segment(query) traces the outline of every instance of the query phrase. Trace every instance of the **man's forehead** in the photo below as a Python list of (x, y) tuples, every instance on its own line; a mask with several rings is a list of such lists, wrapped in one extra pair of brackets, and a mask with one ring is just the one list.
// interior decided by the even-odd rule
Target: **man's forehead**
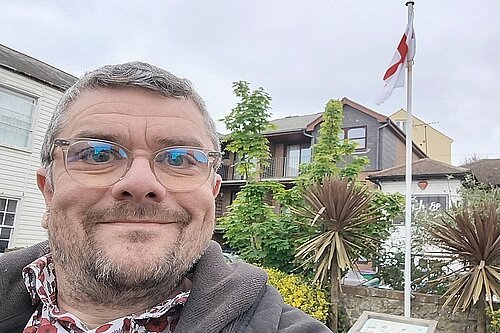
[(120, 102), (124, 104), (132, 104), (153, 105), (173, 103), (181, 105), (182, 104), (190, 107), (195, 111), (201, 112), (196, 104), (190, 98), (179, 96), (165, 96), (157, 92), (147, 89), (132, 87), (126, 87), (112, 88), (100, 87), (98, 88), (83, 91), (76, 96), (68, 109), (85, 109), (100, 103), (106, 104), (104, 103)]
[[(204, 147), (205, 145), (198, 136), (191, 136), (188, 132), (184, 135), (167, 136), (159, 135), (154, 135), (147, 139), (156, 146), (161, 147), (186, 146), (193, 147)], [(74, 134), (74, 137), (81, 138), (89, 138), (109, 141), (126, 145), (128, 144), (130, 140), (126, 132), (120, 131), (111, 131), (104, 129), (99, 129), (87, 130), (83, 129)]]
[(63, 131), (65, 136), (103, 139), (124, 144), (130, 143), (130, 131), (143, 131), (149, 142), (162, 147), (169, 146), (185, 146), (206, 147), (211, 144), (207, 131), (206, 123), (198, 107), (190, 100), (183, 98), (169, 98), (147, 90), (130, 88), (116, 89), (102, 88), (82, 93), (68, 111), (67, 125)]

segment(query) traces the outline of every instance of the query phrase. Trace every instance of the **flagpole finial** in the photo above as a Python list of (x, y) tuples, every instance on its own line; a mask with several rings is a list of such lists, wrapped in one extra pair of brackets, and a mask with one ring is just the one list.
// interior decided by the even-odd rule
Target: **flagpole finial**
[(412, 5), (416, 4), (415, 3), (414, 1), (407, 1), (405, 5), (407, 6), (411, 4)]

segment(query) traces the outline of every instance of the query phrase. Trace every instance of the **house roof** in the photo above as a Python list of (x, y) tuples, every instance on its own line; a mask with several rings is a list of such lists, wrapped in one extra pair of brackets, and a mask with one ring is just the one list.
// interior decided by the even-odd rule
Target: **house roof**
[(49, 85), (59, 90), (64, 91), (76, 82), (77, 78), (74, 76), (45, 63), (20, 52), (12, 49), (4, 45), (0, 44), (0, 67), (20, 74)]
[[(417, 160), (412, 163), (412, 173), (414, 179), (425, 178), (442, 178), (450, 175), (456, 178), (463, 177), (468, 173), (470, 173), (470, 169), (463, 167), (457, 167), (438, 161), (428, 158)], [(406, 172), (406, 164), (403, 164), (396, 166), (367, 175), (369, 180), (383, 179), (388, 180), (397, 180), (404, 179)]]
[(320, 117), (322, 117), (322, 112), (318, 113), (305, 115), (300, 115), (288, 116), (284, 118), (275, 119), (270, 122), (276, 126), (274, 129), (265, 132), (266, 134), (287, 132), (300, 131), (305, 130), (309, 124), (313, 122)]
[[(313, 114), (292, 116), (273, 120), (270, 122), (276, 126), (276, 128), (272, 130), (264, 132), (265, 135), (270, 135), (299, 132), (312, 132), (315, 126), (323, 121), (323, 112)], [(343, 97), (341, 101), (343, 105), (347, 105), (376, 119), (380, 123), (387, 124), (401, 141), (405, 142), (406, 135), (390, 118), (366, 107), (345, 97)], [(413, 141), (413, 150), (419, 157), (425, 157), (427, 156)]]
[[(266, 134), (299, 131), (305, 130), (312, 131), (315, 126), (319, 123), (323, 121), (323, 112), (322, 112), (312, 114), (288, 116), (284, 118), (275, 119), (271, 121), (276, 127), (275, 129), (265, 132)], [(341, 101), (343, 105), (348, 105), (362, 112), (375, 118), (380, 122), (387, 122), (389, 118), (379, 113), (351, 100), (344, 96)]]
[(500, 185), (500, 159), (482, 159), (477, 161), (465, 164), (462, 167), (470, 169), (475, 178), (480, 182), (495, 185)]

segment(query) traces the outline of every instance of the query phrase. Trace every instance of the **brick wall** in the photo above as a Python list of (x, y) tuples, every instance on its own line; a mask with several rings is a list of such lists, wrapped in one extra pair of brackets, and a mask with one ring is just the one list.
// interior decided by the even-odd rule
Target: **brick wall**
[[(348, 327), (352, 326), (364, 311), (369, 311), (397, 315), (404, 315), (404, 292), (356, 286), (343, 286), (343, 292), (341, 302), (346, 310), (347, 317), (346, 319)], [(436, 333), (472, 333), (476, 332), (476, 312), (474, 308), (469, 312), (459, 312), (452, 314), (452, 307), (448, 306), (443, 309), (442, 306), (444, 299), (439, 296), (415, 293), (411, 303), (411, 317), (434, 320), (438, 321), (437, 329)]]

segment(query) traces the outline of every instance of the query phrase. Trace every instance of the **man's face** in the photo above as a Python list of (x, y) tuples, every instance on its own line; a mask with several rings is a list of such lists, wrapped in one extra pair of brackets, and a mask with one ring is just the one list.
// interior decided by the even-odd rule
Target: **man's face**
[(62, 151), (59, 147), (54, 150), (52, 188), (46, 185), (45, 170), (38, 170), (38, 181), (50, 210), (46, 225), (53, 254), (57, 265), (69, 274), (84, 274), (79, 279), (85, 279), (85, 271), (103, 281), (112, 276), (113, 282), (124, 288), (153, 283), (164, 274), (182, 274), (203, 251), (212, 235), (215, 218), (214, 198), (218, 193), (221, 177), (212, 174), (204, 184), (191, 192), (171, 192), (157, 181), (150, 167), (148, 154), (165, 147), (167, 142), (176, 142), (180, 145), (213, 149), (202, 115), (190, 100), (167, 98), (141, 89), (99, 89), (82, 94), (67, 112), (68, 122), (57, 137), (66, 139), (82, 137), (111, 140), (122, 145), (134, 153), (135, 157), (131, 167), (123, 179), (108, 187), (89, 187), (75, 182), (65, 170)]

